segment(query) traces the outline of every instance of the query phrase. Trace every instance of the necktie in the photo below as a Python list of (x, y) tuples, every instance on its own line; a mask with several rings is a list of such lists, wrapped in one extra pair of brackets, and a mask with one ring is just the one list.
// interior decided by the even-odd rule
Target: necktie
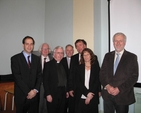
[(67, 57), (68, 68), (70, 68), (70, 60), (72, 59), (68, 58)]
[(31, 65), (30, 60), (30, 56), (27, 57), (28, 61), (28, 66), (30, 69)]
[(44, 58), (44, 63), (45, 63), (47, 58)]
[(120, 58), (119, 54), (120, 55), (119, 53), (115, 54), (117, 55), (114, 65), (114, 74), (115, 74), (117, 67), (119, 63)]

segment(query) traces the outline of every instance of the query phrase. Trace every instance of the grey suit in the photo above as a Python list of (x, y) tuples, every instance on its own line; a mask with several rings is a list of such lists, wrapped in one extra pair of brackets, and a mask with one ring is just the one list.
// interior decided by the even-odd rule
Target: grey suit
[[(138, 66), (137, 57), (136, 55), (125, 50), (122, 56), (116, 71), (114, 77), (113, 74), (113, 69), (114, 59), (115, 51), (110, 52), (105, 55), (103, 63), (101, 68), (100, 75), (100, 80), (103, 87), (102, 94), (102, 98), (103, 96), (104, 101), (108, 101), (111, 99), (109, 98), (114, 98), (114, 101), (119, 105), (129, 105), (135, 102), (134, 91), (133, 92), (133, 87), (136, 82), (138, 78)], [(114, 87), (118, 87), (118, 88), (120, 92), (118, 95), (114, 96), (110, 95), (106, 89), (103, 88), (108, 84), (109, 84)]]

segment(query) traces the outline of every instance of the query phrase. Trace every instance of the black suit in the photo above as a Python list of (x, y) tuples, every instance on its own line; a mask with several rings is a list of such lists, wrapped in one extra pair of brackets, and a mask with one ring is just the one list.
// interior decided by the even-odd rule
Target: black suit
[[(105, 102), (110, 101), (112, 99), (118, 105), (129, 105), (135, 102), (134, 92), (133, 87), (136, 82), (137, 82), (138, 76), (138, 68), (137, 57), (136, 55), (125, 50), (121, 58), (116, 71), (114, 76), (113, 73), (113, 67), (114, 61), (115, 51), (113, 51), (109, 53), (106, 54), (101, 68), (100, 75), (100, 80), (103, 87), (102, 94), (102, 96)], [(114, 96), (110, 95), (106, 89), (104, 89), (107, 84), (109, 84), (114, 87), (118, 87), (119, 91), (120, 91), (118, 95)]]
[(74, 90), (75, 92), (76, 86), (75, 87), (76, 82), (75, 79), (76, 81), (75, 76), (76, 78), (75, 73), (76, 68), (79, 64), (79, 54), (80, 53), (76, 54), (71, 57), (71, 61), (70, 66), (71, 64), (70, 70), (69, 83), (68, 82), (69, 87), (68, 85), (69, 89), (70, 90)]
[[(63, 113), (64, 111), (65, 104), (66, 92), (66, 81), (67, 81), (64, 67), (63, 66), (61, 63), (61, 62), (57, 64), (56, 60), (54, 59), (46, 63), (45, 64), (43, 72), (43, 83), (45, 91), (45, 97), (49, 95), (51, 95), (53, 100), (52, 102), (48, 102), (47, 100), (47, 105), (48, 113)], [(61, 74), (63, 75), (63, 78), (61, 79), (65, 79), (61, 82), (65, 82), (63, 83), (65, 84), (60, 86), (57, 68), (57, 65), (60, 65), (62, 70), (60, 71), (65, 74)]]
[[(39, 113), (47, 113), (46, 100), (46, 98), (44, 98), (44, 93), (43, 80), (43, 74), (42, 76), (41, 80), (42, 78), (41, 83), (40, 90), (39, 95), (40, 93), (39, 104)], [(50, 54), (48, 54), (49, 61), (53, 59), (52, 55)], [(40, 56), (41, 63), (42, 65), (42, 56)], [(43, 69), (43, 68), (42, 67), (42, 69)]]
[[(68, 66), (68, 64), (67, 57), (64, 57), (61, 61), (65, 69), (67, 77), (67, 84), (68, 82), (70, 73), (71, 61), (71, 57), (70, 60), (70, 66)], [(70, 112), (67, 110), (70, 110), (70, 106), (73, 106), (71, 104), (73, 103), (70, 103), (69, 99), (71, 98), (67, 98), (66, 100), (65, 107), (66, 105), (65, 110), (65, 112), (64, 113)], [(69, 91), (69, 89), (66, 90)], [(68, 84), (66, 85), (68, 86)], [(67, 87), (67, 88), (68, 88), (69, 87)]]
[[(78, 66), (76, 73), (77, 77), (77, 82), (78, 80), (77, 85), (78, 83), (77, 88), (78, 90), (76, 98), (76, 104), (78, 105), (77, 109), (78, 108), (75, 112), (76, 113), (98, 113), (99, 96), (99, 89), (100, 85), (99, 74), (100, 69), (99, 64), (97, 60), (97, 58), (95, 62), (95, 63), (91, 65), (90, 74), (89, 85), (89, 89), (86, 88), (85, 83), (85, 76), (88, 76), (86, 75), (85, 74), (85, 64), (82, 64)], [(95, 95), (94, 96), (88, 105), (85, 104), (85, 99), (83, 99), (81, 98), (82, 94), (86, 96), (84, 97), (87, 97), (87, 95), (90, 91), (91, 92)]]
[(68, 83), (68, 87), (69, 91), (73, 90), (74, 92), (74, 97), (71, 97), (70, 95), (69, 100), (70, 106), (69, 104), (70, 110), (69, 108), (69, 113), (74, 113), (75, 109), (75, 102), (76, 98), (75, 100), (76, 96), (75, 96), (77, 92), (77, 88), (76, 83), (77, 85), (76, 77), (76, 73), (75, 75), (76, 69), (76, 68), (79, 64), (79, 53), (76, 54), (71, 57), (70, 69), (70, 73)]
[[(14, 92), (16, 108), (16, 113), (26, 113), (28, 110), (28, 113), (37, 113), (38, 111), (38, 92), (35, 97), (31, 99), (27, 99), (27, 96), (29, 92), (33, 89), (35, 89), (39, 91), (41, 76), (41, 66), (39, 57), (33, 54), (31, 54), (31, 67), (29, 68), (26, 60), (23, 54), (24, 53), (20, 53), (12, 57), (11, 58), (11, 65), (12, 73), (14, 76), (15, 83), (14, 86)], [(24, 111), (26, 112), (23, 112)]]

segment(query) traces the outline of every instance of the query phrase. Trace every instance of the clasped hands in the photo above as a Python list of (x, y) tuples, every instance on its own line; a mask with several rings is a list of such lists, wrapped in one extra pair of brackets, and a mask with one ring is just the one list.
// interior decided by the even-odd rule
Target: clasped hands
[(106, 84), (106, 89), (108, 92), (110, 94), (114, 96), (118, 95), (120, 91), (119, 91), (118, 87), (114, 87), (109, 84), (107, 86)]
[[(91, 99), (93, 98), (94, 94), (95, 93), (89, 92), (87, 95), (86, 99), (85, 100), (85, 104), (89, 104)], [(74, 91), (72, 90), (70, 91), (69, 92), (70, 96), (73, 97), (74, 97)]]
[(89, 104), (91, 99), (94, 97), (94, 93), (90, 92), (87, 94), (87, 96), (85, 100), (85, 104)]
[(32, 91), (31, 89), (27, 96), (27, 99), (31, 99), (36, 96), (37, 92), (34, 88)]

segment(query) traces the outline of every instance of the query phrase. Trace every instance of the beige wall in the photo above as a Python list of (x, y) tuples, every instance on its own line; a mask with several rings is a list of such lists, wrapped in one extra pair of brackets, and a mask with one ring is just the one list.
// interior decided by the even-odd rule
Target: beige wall
[(78, 39), (82, 39), (86, 40), (86, 41), (88, 45), (87, 47), (92, 49), (93, 51), (94, 49), (94, 2), (93, 4), (94, 0), (73, 0), (73, 42), (74, 42)]

